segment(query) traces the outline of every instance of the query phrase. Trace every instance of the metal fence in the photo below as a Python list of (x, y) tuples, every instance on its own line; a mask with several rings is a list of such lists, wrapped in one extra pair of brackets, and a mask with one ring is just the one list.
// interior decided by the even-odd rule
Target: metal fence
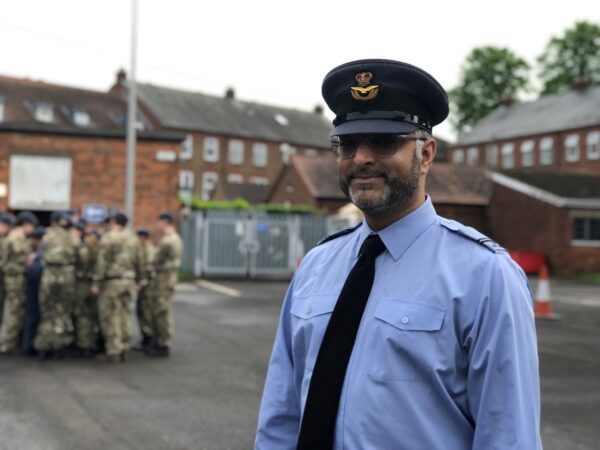
[(198, 276), (217, 277), (288, 278), (292, 276), (300, 258), (320, 240), (332, 232), (347, 225), (343, 220), (305, 215), (273, 214), (257, 212), (219, 211), (193, 211), (189, 217), (181, 221), (180, 229), (184, 244), (184, 250), (182, 270)]

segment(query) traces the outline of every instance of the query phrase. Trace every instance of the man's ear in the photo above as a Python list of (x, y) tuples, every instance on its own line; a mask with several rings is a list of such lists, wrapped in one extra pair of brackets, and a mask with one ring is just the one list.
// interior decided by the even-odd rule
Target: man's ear
[(429, 138), (424, 144), (422, 150), (422, 158), (420, 164), (420, 172), (423, 176), (427, 174), (435, 157), (437, 150), (437, 145), (435, 139)]

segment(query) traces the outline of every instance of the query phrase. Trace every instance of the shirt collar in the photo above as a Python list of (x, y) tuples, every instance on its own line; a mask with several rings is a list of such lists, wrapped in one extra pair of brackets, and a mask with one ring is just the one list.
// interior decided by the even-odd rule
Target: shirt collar
[(434, 223), (437, 216), (433, 205), (429, 196), (427, 196), (425, 202), (415, 210), (378, 232), (371, 230), (365, 219), (360, 228), (357, 245), (354, 250), (356, 258), (358, 256), (358, 252), (366, 238), (371, 234), (378, 233), (394, 260), (398, 260), (402, 255), (422, 233)]

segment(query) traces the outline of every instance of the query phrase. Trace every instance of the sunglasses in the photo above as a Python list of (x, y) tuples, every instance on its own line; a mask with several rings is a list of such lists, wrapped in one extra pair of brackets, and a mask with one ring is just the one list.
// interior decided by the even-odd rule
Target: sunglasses
[(377, 158), (386, 158), (391, 157), (401, 148), (405, 146), (408, 142), (418, 140), (427, 140), (424, 138), (417, 137), (413, 135), (393, 134), (375, 134), (371, 135), (349, 135), (333, 136), (331, 141), (332, 145), (332, 149), (338, 159), (350, 159), (354, 157), (359, 146), (363, 141)]

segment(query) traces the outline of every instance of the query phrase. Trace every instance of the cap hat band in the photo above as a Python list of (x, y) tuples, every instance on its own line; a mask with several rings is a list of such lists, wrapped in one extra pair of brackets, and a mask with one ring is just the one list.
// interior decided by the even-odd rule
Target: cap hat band
[(412, 123), (431, 132), (432, 127), (430, 122), (425, 118), (399, 111), (368, 111), (364, 112), (354, 112), (338, 115), (332, 123), (337, 126), (345, 122), (357, 120), (390, 120), (407, 122)]

